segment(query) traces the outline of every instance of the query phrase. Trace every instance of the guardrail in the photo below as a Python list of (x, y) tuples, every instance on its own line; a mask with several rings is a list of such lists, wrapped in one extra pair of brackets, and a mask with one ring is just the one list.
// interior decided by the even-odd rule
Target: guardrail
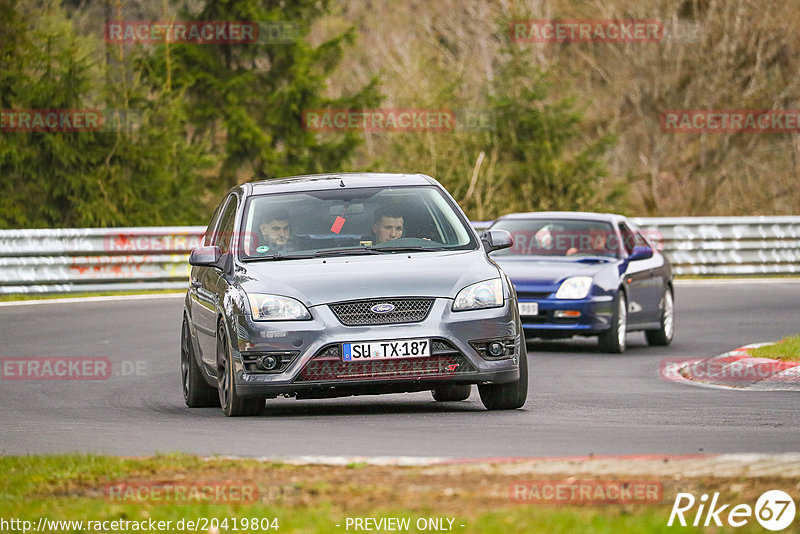
[[(185, 227), (90, 229), (0, 230), (0, 294), (23, 293), (59, 293), (127, 290), (186, 289), (189, 270), (187, 259), (190, 250), (199, 246), (205, 227)], [(638, 218), (633, 219), (646, 233), (653, 243), (668, 256), (677, 275), (726, 275), (793, 274), (800, 273), (800, 216), (780, 217), (716, 217)], [(478, 231), (488, 226), (489, 222), (475, 222)]]
[(128, 290), (185, 289), (188, 283), (188, 251), (199, 246), (206, 227), (191, 226), (186, 227), (87, 229), (0, 230), (0, 294), (21, 293), (59, 293)]
[(632, 218), (650, 237), (656, 236), (655, 243), (672, 262), (675, 273), (679, 275), (730, 275), (793, 274), (800, 273), (800, 216), (759, 216), (755, 217), (690, 217), (668, 218)]

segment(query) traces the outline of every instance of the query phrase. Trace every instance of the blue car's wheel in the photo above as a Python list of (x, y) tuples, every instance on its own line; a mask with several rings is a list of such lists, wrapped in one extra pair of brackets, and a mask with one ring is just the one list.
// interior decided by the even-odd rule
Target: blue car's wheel
[(611, 324), (611, 328), (599, 335), (599, 343), (602, 350), (611, 353), (624, 353), (626, 346), (627, 324), (627, 315), (628, 305), (626, 296), (623, 291), (619, 291), (616, 299), (614, 312), (612, 316)]
[(674, 335), (674, 299), (672, 289), (668, 287), (664, 291), (661, 319), (661, 325), (659, 329), (645, 331), (646, 338), (649, 345), (654, 346), (666, 346), (670, 344)]

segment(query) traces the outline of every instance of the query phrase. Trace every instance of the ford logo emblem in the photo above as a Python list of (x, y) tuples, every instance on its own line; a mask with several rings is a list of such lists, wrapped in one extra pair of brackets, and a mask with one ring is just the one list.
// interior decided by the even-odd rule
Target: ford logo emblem
[(388, 303), (382, 303), (374, 305), (369, 309), (375, 313), (387, 313), (395, 310), (395, 305)]

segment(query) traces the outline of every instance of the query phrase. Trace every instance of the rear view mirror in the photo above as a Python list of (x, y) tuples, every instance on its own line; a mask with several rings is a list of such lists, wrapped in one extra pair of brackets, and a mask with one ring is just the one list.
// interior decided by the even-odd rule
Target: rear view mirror
[(344, 214), (348, 215), (359, 214), (364, 213), (365, 209), (363, 203), (349, 203), (345, 204), (335, 204), (329, 207), (329, 215), (334, 216), (340, 216)]

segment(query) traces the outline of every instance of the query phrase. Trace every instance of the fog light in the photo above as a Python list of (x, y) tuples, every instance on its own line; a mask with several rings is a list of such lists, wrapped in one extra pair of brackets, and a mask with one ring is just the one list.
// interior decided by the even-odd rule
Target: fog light
[(487, 349), (489, 354), (494, 357), (498, 357), (504, 354), (505, 349), (502, 343), (497, 341), (489, 343)]
[(556, 310), (554, 313), (554, 317), (559, 318), (579, 318), (581, 315), (580, 311), (576, 310)]
[(272, 355), (261, 356), (258, 360), (258, 364), (261, 369), (269, 371), (277, 368), (280, 363), (280, 358)]

